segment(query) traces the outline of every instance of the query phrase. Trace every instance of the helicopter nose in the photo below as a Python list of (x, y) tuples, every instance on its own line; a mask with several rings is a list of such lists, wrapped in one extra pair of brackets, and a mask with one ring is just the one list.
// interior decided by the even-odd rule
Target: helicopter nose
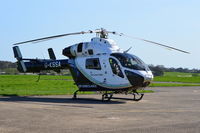
[(147, 73), (145, 76), (145, 80), (148, 81), (152, 81), (153, 79), (153, 74), (151, 73)]
[(133, 84), (134, 87), (139, 86), (141, 86), (141, 88), (144, 84), (144, 77), (140, 75), (130, 71), (126, 70), (125, 69), (125, 73), (128, 79), (132, 86)]

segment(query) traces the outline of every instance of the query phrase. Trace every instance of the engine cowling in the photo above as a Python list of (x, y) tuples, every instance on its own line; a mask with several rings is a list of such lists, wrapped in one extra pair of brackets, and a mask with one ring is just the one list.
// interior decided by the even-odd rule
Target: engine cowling
[(72, 48), (72, 46), (66, 48), (64, 48), (62, 52), (63, 55), (69, 57), (70, 58), (74, 58), (76, 56)]

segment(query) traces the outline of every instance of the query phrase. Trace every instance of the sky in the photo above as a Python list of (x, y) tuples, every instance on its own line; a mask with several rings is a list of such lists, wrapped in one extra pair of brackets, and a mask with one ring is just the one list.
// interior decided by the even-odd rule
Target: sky
[[(192, 69), (193, 68), (200, 69), (200, 51), (200, 1), (198, 0), (14, 0), (0, 0), (0, 60), (16, 62), (16, 60), (13, 55), (12, 44), (23, 41), (49, 36), (60, 34), (83, 31), (94, 30), (100, 28), (104, 28), (111, 31), (121, 32), (132, 36), (143, 38), (175, 47), (184, 50), (188, 51), (192, 54), (186, 54), (164, 48), (144, 42), (114, 35), (110, 35), (109, 38), (114, 39), (121, 49), (128, 50), (131, 46), (132, 48), (129, 53), (136, 55), (142, 59), (146, 64), (161, 65), (168, 67), (180, 67)], [(84, 34), (86, 35), (70, 36), (40, 43), (30, 43), (19, 46), (24, 57), (48, 59), (47, 48), (53, 48), (57, 57), (63, 59), (67, 57), (62, 56), (62, 49), (75, 43), (91, 41), (89, 40), (96, 35), (93, 34)]]

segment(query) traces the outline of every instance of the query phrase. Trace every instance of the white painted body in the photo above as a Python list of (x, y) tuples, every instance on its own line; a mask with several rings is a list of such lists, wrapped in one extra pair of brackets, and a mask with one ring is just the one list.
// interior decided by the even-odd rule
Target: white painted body
[[(151, 81), (153, 77), (152, 73), (149, 69), (144, 71), (130, 69), (122, 66), (117, 58), (110, 56), (113, 53), (124, 53), (124, 51), (118, 47), (116, 43), (113, 40), (109, 39), (95, 37), (91, 39), (91, 42), (85, 42), (81, 43), (82, 46), (81, 52), (79, 51), (78, 50), (78, 46), (80, 43), (71, 46), (70, 49), (71, 54), (74, 56), (75, 64), (79, 71), (89, 80), (93, 83), (105, 88), (116, 88), (129, 88), (132, 86), (127, 77), (124, 71), (127, 70), (131, 71), (143, 77), (145, 82), (147, 81), (149, 82)], [(101, 69), (102, 70), (88, 69), (86, 67), (86, 60), (92, 58), (98, 58), (100, 63)], [(111, 58), (115, 59), (120, 67), (122, 72), (124, 76), (123, 78), (115, 74), (113, 74), (109, 60)], [(93, 50), (93, 55), (89, 54), (88, 50)], [(137, 56), (132, 55), (135, 57)]]
[(83, 42), (83, 48), (81, 53), (77, 52), (77, 50), (78, 44), (72, 45), (70, 50), (72, 54), (73, 55), (77, 57), (84, 56), (90, 56), (88, 52), (89, 49), (92, 49), (94, 53), (94, 55), (103, 54), (110, 54), (116, 52), (124, 53), (123, 52), (123, 50), (118, 47), (114, 40), (110, 39), (106, 39), (96, 37), (91, 39), (91, 42)]
[[(124, 78), (122, 78), (114, 74), (113, 73), (110, 66), (109, 60), (110, 56), (108, 55), (93, 55), (95, 56), (87, 57), (80, 57), (75, 59), (76, 64), (77, 68), (81, 71), (84, 76), (92, 82), (100, 86), (108, 88), (124, 88), (131, 87), (131, 85), (126, 77)], [(101, 70), (85, 69), (85, 60), (89, 58), (99, 58), (101, 63)]]

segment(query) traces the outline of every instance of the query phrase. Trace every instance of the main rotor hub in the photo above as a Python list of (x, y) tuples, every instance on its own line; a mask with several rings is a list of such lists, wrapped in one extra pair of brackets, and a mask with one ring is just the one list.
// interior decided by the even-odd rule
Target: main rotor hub
[(108, 39), (108, 33), (105, 29), (101, 28), (99, 32), (96, 32), (96, 36), (100, 38), (103, 38)]

